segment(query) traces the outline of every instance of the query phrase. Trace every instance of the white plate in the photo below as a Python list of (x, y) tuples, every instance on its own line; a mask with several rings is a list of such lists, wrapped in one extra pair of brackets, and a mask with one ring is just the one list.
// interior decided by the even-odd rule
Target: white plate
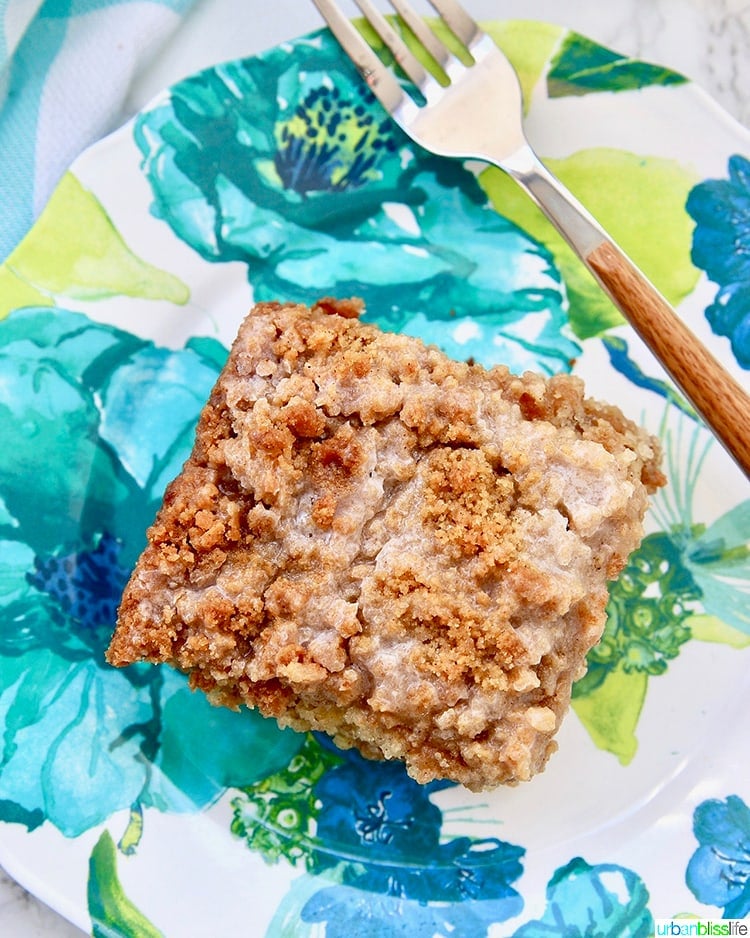
[[(655, 917), (744, 917), (750, 911), (750, 778), (747, 749), (750, 553), (750, 505), (745, 478), (709, 436), (523, 195), (498, 173), (436, 161), (411, 147), (378, 112), (326, 33), (188, 78), (75, 163), (34, 229), (0, 270), (0, 393), (4, 438), (0, 461), (0, 721), (0, 861), (21, 883), (81, 927), (110, 934), (381, 935), (457, 935), (649, 934)], [(548, 770), (529, 784), (479, 796), (454, 786), (419, 787), (395, 764), (370, 763), (254, 716), (213, 710), (168, 669), (110, 670), (102, 661), (117, 601), (163, 491), (189, 450), (194, 423), (241, 319), (255, 298), (301, 299), (357, 293), (366, 297), (370, 319), (441, 344), (450, 354), (552, 373), (575, 369), (593, 395), (614, 401), (664, 439), (669, 487), (655, 499), (644, 543), (612, 592), (607, 638), (593, 653)], [(526, 94), (528, 132), (540, 153), (643, 266), (717, 355), (745, 383), (750, 362), (750, 270), (750, 136), (674, 73), (626, 60), (554, 25), (502, 23), (491, 29), (519, 69)]]

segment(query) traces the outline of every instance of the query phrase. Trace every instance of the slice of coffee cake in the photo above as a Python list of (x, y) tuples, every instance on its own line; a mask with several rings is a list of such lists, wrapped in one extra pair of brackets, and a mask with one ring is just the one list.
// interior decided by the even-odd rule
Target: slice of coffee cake
[(585, 655), (604, 629), (607, 580), (615, 577), (641, 538), (647, 495), (662, 483), (656, 442), (613, 407), (584, 398), (581, 380), (567, 376), (544, 378), (455, 362), (414, 338), (383, 332), (359, 321), (357, 302), (322, 300), (311, 310), (298, 305), (260, 304), (247, 316), (200, 420), (193, 454), (171, 484), (124, 595), (107, 659), (117, 667), (144, 660), (177, 666), (216, 704), (253, 707), (298, 730), (317, 729), (373, 758), (403, 759), (417, 781), (448, 777), (475, 790), (528, 779), (545, 766), (570, 699), (571, 683), (585, 671)]

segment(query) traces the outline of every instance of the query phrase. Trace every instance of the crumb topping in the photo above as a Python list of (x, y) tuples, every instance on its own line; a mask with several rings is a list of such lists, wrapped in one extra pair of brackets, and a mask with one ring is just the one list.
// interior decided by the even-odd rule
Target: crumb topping
[(475, 790), (525, 780), (544, 767), (587, 652), (604, 629), (607, 580), (615, 577), (640, 540), (648, 493), (662, 484), (657, 443), (614, 408), (586, 398), (579, 378), (543, 378), (457, 362), (411, 337), (387, 333), (360, 322), (361, 303), (324, 299), (312, 310), (291, 304), (261, 303), (247, 316), (200, 421), (193, 454), (168, 491), (125, 594), (108, 657), (115, 666), (142, 660), (172, 663), (220, 705), (251, 705), (287, 726), (326, 731), (343, 747), (357, 746), (368, 757), (403, 759), (417, 781), (449, 777)]

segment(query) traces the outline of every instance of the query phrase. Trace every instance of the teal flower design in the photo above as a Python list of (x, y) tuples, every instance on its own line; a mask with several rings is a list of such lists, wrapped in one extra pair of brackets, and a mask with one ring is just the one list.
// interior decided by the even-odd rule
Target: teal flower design
[(699, 846), (691, 858), (686, 871), (686, 881), (689, 888), (700, 902), (723, 908), (724, 918), (741, 919), (750, 914), (750, 809), (738, 795), (731, 795), (724, 801), (714, 799), (705, 801), (696, 808), (693, 822), (694, 830)]
[(398, 938), (402, 936), (422, 936), (432, 938), (482, 938), (487, 935), (491, 926), (507, 916), (499, 914), (494, 902), (432, 905), (420, 903), (398, 895), (370, 894), (349, 886), (341, 885), (320, 890), (313, 894), (301, 910), (302, 922), (309, 927), (324, 924), (326, 938), (349, 938), (355, 934), (359, 938)]
[(106, 665), (104, 658), (122, 588), (138, 554), (164, 488), (188, 454), (198, 414), (227, 352), (217, 344), (199, 339), (174, 352), (72, 312), (30, 308), (13, 314), (0, 326), (0, 421), (5, 435), (0, 454), (0, 648), (3, 664), (0, 674), (0, 819), (36, 827), (47, 819), (68, 836), (76, 836), (135, 803), (165, 810), (193, 810), (210, 803), (229, 786), (246, 784), (286, 764), (299, 747), (299, 738), (254, 714), (218, 710), (187, 689), (185, 679), (171, 670), (139, 666), (120, 671)]
[(363, 89), (353, 91), (351, 97), (345, 97), (339, 88), (322, 85), (307, 93), (290, 118), (278, 122), (275, 129), (276, 149), (274, 164), (285, 189), (305, 195), (315, 192), (352, 190), (378, 179), (378, 165), (382, 154), (396, 151), (396, 141), (389, 121), (375, 118), (372, 108), (367, 107)]
[(435, 158), (413, 146), (386, 116), (326, 31), (250, 59), (222, 65), (179, 83), (168, 96), (137, 118), (134, 134), (154, 196), (152, 211), (210, 262), (245, 262), (255, 298), (313, 302), (323, 295), (362, 296), (368, 307), (367, 317), (387, 329), (402, 331), (436, 343), (454, 357), (553, 372), (568, 371), (581, 350), (568, 328), (565, 291), (550, 252), (490, 207), (474, 176), (461, 163)]
[(546, 893), (547, 905), (542, 918), (525, 924), (515, 932), (513, 938), (584, 938), (595, 935), (619, 936), (623, 938), (646, 938), (653, 934), (654, 924), (652, 915), (648, 909), (649, 893), (639, 876), (632, 871), (615, 864), (591, 865), (581, 858), (576, 858), (555, 872), (548, 885)]

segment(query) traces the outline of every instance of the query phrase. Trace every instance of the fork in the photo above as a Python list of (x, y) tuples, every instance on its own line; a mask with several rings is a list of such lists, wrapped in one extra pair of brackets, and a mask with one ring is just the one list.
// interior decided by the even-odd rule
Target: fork
[(405, 0), (389, 0), (398, 18), (432, 60), (433, 68), (426, 69), (394, 28), (370, 0), (356, 0), (357, 6), (394, 57), (395, 62), (417, 91), (413, 97), (371, 47), (334, 0), (312, 0), (376, 98), (403, 131), (421, 147), (441, 156), (482, 161), (503, 169), (527, 192), (558, 230), (744, 472), (750, 479), (750, 396), (688, 328), (667, 301), (567, 188), (544, 166), (525, 137), (522, 116), (522, 94), (517, 76), (506, 56), (455, 0), (428, 0), (461, 48), (461, 56), (455, 54)]

